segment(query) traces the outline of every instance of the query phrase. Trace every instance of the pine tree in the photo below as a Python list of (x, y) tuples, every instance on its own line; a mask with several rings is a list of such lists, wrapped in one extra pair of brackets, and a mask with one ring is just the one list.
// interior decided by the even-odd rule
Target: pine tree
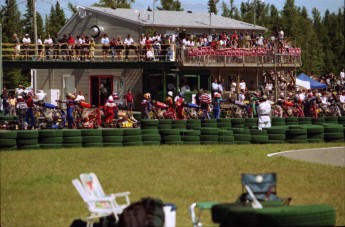
[(219, 2), (219, 0), (209, 0), (208, 3), (208, 11), (209, 13), (213, 13), (217, 15), (218, 12), (217, 5)]
[(181, 2), (178, 0), (161, 0), (160, 3), (162, 7), (158, 7), (156, 8), (160, 10), (177, 11), (183, 11), (183, 8), (181, 8)]
[(23, 33), (21, 27), (22, 29), (21, 22), (21, 15), (18, 8), (16, 0), (6, 0), (4, 9), (3, 9), (2, 28), (3, 33), (2, 34), (2, 38), (4, 43), (8, 43), (12, 41), (13, 34), (16, 33), (20, 38)]

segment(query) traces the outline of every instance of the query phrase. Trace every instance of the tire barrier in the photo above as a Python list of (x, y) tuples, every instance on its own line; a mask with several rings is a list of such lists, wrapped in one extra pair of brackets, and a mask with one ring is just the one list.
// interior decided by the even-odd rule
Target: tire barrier
[(39, 141), (39, 131), (37, 130), (31, 130), (29, 131), (17, 131), (17, 148), (20, 149), (38, 149), (40, 148)]
[(271, 120), (272, 127), (273, 126), (285, 126), (285, 118), (272, 117)]
[[(323, 118), (320, 120), (309, 118), (302, 120), (298, 118), (286, 120), (290, 118), (271, 118), (276, 120), (271, 121), (283, 123), (287, 120), (289, 125), (274, 126), (260, 130), (253, 124), (256, 120), (238, 119), (211, 119), (207, 120), (191, 119), (182, 121), (169, 119), (147, 120), (142, 124), (150, 128), (115, 128), (93, 129), (78, 129), (70, 130), (66, 129), (58, 130), (53, 129), (39, 130), (0, 130), (0, 150), (27, 149), (36, 149), (40, 148), (49, 149), (77, 147), (102, 147), (131, 146), (148, 145), (171, 144), (189, 144), (193, 145), (204, 144), (232, 144), (269, 143), (276, 144), (288, 142), (289, 143), (309, 143), (332, 142), (344, 142), (345, 124), (333, 123), (325, 123)], [(337, 117), (337, 122), (344, 123), (345, 117)], [(204, 127), (210, 125), (217, 124), (217, 127)], [(335, 122), (335, 117), (326, 120)], [(299, 124), (295, 125), (295, 119), (299, 119)], [(242, 128), (241, 124), (248, 124)], [(306, 122), (311, 122), (311, 124), (303, 124)], [(230, 127), (234, 123), (236, 127)], [(172, 125), (178, 128), (171, 128)], [(253, 125), (248, 125), (250, 121)]]
[(142, 140), (142, 136), (141, 129), (139, 128), (126, 128), (128, 129), (124, 129), (123, 134), (123, 146), (139, 146), (143, 145)]
[(63, 146), (63, 131), (61, 130), (57, 130), (53, 129), (55, 130), (40, 130), (39, 133), (39, 143), (42, 149), (53, 149), (62, 148)]
[(268, 138), (268, 143), (276, 144), (285, 143), (286, 137), (286, 131), (288, 128), (288, 126), (272, 126), (274, 127), (263, 129), (267, 132)]
[(290, 206), (267, 204), (261, 209), (255, 209), (250, 206), (250, 204), (229, 203), (227, 204), (219, 204), (212, 206), (211, 213), (212, 221), (221, 225), (219, 226), (297, 226), (334, 226), (336, 222), (336, 216), (334, 207), (326, 204)]

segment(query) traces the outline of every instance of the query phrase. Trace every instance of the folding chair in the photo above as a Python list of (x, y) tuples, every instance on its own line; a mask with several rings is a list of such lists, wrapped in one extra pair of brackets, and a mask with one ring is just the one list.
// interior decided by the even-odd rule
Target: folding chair
[(276, 182), (277, 180), (276, 173), (266, 173), (262, 174), (242, 174), (242, 179), (241, 177), (242, 185), (242, 194), (239, 198), (240, 202), (252, 202), (253, 200), (246, 189), (247, 185), (251, 190), (255, 196), (258, 201), (273, 201), (280, 202), (284, 204), (289, 204), (291, 200), (291, 198), (284, 199), (277, 196), (277, 187)]
[[(96, 174), (94, 173), (82, 173), (81, 175), (80, 173), (80, 178), (86, 192), (92, 197), (100, 197), (109, 196), (105, 194)], [(129, 198), (130, 192), (120, 192), (118, 193), (111, 193), (110, 196), (114, 198), (114, 203), (115, 203), (117, 207), (121, 208), (122, 210), (126, 208), (126, 207), (130, 205), (130, 200)], [(119, 198), (122, 198), (121, 203), (119, 202)], [(123, 200), (125, 200), (126, 201), (122, 201)]]
[(114, 215), (116, 223), (119, 219), (118, 215), (124, 210), (116, 204), (113, 196), (102, 196), (104, 197), (99, 196), (97, 197), (93, 196), (91, 197), (87, 192), (83, 186), (79, 179), (73, 179), (72, 183), (78, 192), (85, 203), (90, 213), (86, 218), (87, 220), (87, 227), (92, 227), (95, 219), (98, 219), (102, 217), (107, 217), (111, 215)]
[[(193, 227), (198, 227), (202, 226), (201, 217), (202, 211), (205, 210), (211, 210), (212, 206), (216, 204), (218, 204), (218, 202), (210, 201), (206, 202), (202, 202), (194, 203), (189, 206), (189, 211), (191, 215), (191, 218)], [(196, 209), (198, 209), (198, 213), (196, 215)]]

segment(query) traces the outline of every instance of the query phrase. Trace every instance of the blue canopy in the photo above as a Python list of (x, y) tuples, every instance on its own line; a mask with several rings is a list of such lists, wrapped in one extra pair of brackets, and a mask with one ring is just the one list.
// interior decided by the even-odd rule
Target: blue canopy
[[(327, 85), (314, 80), (308, 76), (303, 73), (299, 74), (296, 78), (296, 84), (299, 85), (298, 79), (299, 80), (303, 83), (300, 84), (304, 84), (306, 84), (302, 82), (305, 82), (306, 82), (310, 84), (310, 89), (322, 89), (327, 87)], [(300, 85), (302, 86), (304, 85)]]

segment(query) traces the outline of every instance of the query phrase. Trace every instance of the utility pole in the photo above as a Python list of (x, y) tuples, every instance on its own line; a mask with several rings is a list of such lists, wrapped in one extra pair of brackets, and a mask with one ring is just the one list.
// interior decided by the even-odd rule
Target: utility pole
[(35, 51), (35, 58), (37, 55), (37, 25), (36, 10), (36, 0), (34, 0), (32, 1), (33, 7), (32, 5), (33, 11), (33, 22), (34, 38), (34, 43), (35, 47), (34, 45)]
[(256, 0), (254, 0), (254, 14), (253, 12), (254, 18), (253, 17), (254, 20), (254, 28), (256, 24)]
[[(2, 95), (3, 87), (3, 62), (2, 47), (2, 24), (0, 24), (0, 90)], [(0, 96), (0, 101), (2, 104), (2, 100), (3, 101), (1, 97)]]

